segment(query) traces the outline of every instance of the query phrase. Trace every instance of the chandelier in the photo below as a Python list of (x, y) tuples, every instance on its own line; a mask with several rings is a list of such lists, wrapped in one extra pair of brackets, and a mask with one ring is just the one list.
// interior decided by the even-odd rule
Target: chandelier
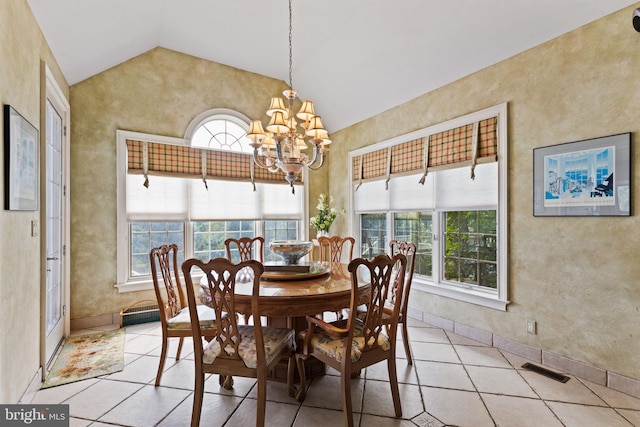
[[(304, 167), (315, 171), (323, 166), (326, 154), (329, 150), (327, 146), (331, 143), (328, 133), (324, 128), (320, 116), (315, 114), (313, 101), (304, 100), (298, 113), (294, 117), (293, 110), (293, 104), (298, 94), (292, 87), (292, 0), (289, 0), (289, 88), (283, 92), (284, 98), (277, 96), (271, 98), (270, 105), (266, 113), (270, 120), (264, 132), (261, 120), (252, 120), (246, 136), (253, 142), (249, 143), (253, 148), (253, 159), (256, 165), (275, 173), (279, 170), (285, 173), (285, 178), (295, 193), (293, 186)], [(301, 152), (308, 148), (307, 143), (311, 144), (313, 151), (310, 155)]]

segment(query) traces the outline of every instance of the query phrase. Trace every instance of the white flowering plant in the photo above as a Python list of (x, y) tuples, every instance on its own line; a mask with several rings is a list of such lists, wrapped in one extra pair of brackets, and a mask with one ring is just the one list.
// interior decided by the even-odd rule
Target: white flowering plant
[(324, 194), (320, 194), (318, 200), (317, 211), (318, 211), (316, 216), (310, 218), (310, 225), (318, 232), (328, 232), (332, 224), (338, 215), (338, 211), (334, 208), (330, 207), (330, 198)]

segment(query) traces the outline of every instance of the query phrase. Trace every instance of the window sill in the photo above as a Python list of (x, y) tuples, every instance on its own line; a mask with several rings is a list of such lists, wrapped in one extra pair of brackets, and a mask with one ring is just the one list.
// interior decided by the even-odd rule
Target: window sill
[(149, 279), (135, 281), (131, 281), (124, 283), (114, 285), (118, 289), (118, 293), (126, 293), (131, 292), (142, 291), (153, 290), (153, 282)]
[[(123, 283), (117, 284), (115, 286), (119, 293), (125, 293), (132, 292), (154, 290), (153, 281), (150, 277), (146, 277), (139, 280), (134, 280)], [(194, 283), (200, 283), (201, 278), (203, 274), (196, 273), (192, 275)], [(182, 274), (179, 275), (180, 283), (184, 290), (185, 282)]]
[(424, 292), (446, 297), (464, 302), (478, 305), (498, 310), (505, 311), (510, 301), (499, 298), (497, 293), (483, 291), (470, 288), (459, 287), (421, 280), (414, 277), (412, 288)]

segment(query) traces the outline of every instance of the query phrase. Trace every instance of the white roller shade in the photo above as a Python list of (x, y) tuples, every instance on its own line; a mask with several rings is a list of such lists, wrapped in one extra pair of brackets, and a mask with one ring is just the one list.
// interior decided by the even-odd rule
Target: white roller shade
[(294, 219), (301, 219), (303, 210), (302, 203), (304, 191), (303, 186), (296, 186), (296, 195), (291, 194), (290, 186), (281, 184), (270, 184), (260, 183), (255, 185), (257, 191), (253, 191), (253, 186), (250, 182), (232, 181), (208, 180), (208, 191), (202, 181), (193, 179), (190, 183), (191, 188), (190, 195), (190, 219), (195, 221), (204, 220), (257, 220), (265, 218), (275, 219), (279, 218)]
[(458, 209), (465, 209), (495, 207), (498, 205), (498, 162), (482, 164), (477, 165), (475, 169), (475, 180), (470, 179), (470, 168), (466, 167), (446, 170), (437, 172), (435, 184), (436, 198), (436, 207), (443, 210)]
[(376, 181), (363, 182), (361, 186), (354, 193), (354, 204), (356, 212), (363, 212), (386, 211), (388, 204), (388, 193), (385, 187), (385, 180), (374, 180)]
[(434, 174), (427, 175), (424, 185), (418, 183), (423, 174), (413, 175), (392, 178), (389, 182), (389, 209), (394, 210), (429, 210), (434, 208)]
[(143, 175), (134, 175), (128, 174), (126, 178), (126, 203), (127, 221), (184, 221), (188, 219), (188, 180), (156, 176), (150, 177), (148, 189), (143, 184), (145, 179)]

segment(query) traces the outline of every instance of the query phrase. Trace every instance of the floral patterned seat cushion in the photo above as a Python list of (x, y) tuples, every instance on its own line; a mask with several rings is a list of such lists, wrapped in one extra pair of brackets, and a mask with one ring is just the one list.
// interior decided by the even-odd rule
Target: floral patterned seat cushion
[[(311, 338), (311, 345), (315, 351), (319, 351), (341, 362), (344, 357), (344, 348), (343, 339), (337, 339), (321, 331), (316, 331)], [(362, 355), (362, 349), (364, 346), (363, 327), (363, 323), (358, 320), (355, 329), (350, 358), (352, 362), (357, 362)], [(389, 340), (385, 335), (381, 333), (378, 338), (378, 343), (385, 352), (391, 350), (391, 344)], [(343, 320), (330, 323), (339, 328), (344, 328), (347, 320)]]
[[(174, 317), (167, 321), (167, 329), (178, 329), (191, 330), (191, 324), (189, 308), (185, 307)], [(197, 305), (198, 316), (201, 329), (210, 330), (216, 328), (215, 317), (215, 313), (213, 309), (204, 305)]]
[[(293, 346), (294, 331), (288, 329), (268, 327), (263, 327), (263, 334), (265, 350), (266, 363), (269, 364), (273, 359), (279, 355), (282, 349), (288, 346)], [(247, 368), (256, 368), (257, 364), (257, 359), (256, 346), (253, 326), (245, 325), (238, 325), (238, 330), (242, 337), (242, 341), (239, 347), (239, 354)], [(208, 343), (204, 349), (203, 359), (203, 363), (207, 364), (211, 364), (220, 353), (220, 346), (216, 339)]]

